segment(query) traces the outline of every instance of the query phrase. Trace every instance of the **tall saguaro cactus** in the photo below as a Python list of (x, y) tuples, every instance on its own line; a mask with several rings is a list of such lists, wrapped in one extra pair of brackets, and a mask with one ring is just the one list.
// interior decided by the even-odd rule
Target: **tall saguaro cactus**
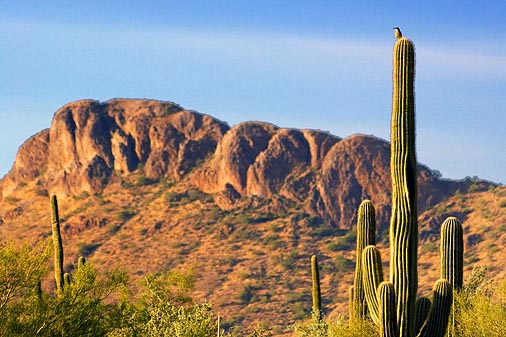
[(375, 244), (375, 232), (376, 228), (375, 211), (372, 202), (369, 200), (363, 200), (358, 209), (357, 231), (356, 254), (356, 265), (354, 283), (350, 303), (350, 318), (353, 320), (364, 318), (367, 312), (367, 303), (364, 295), (362, 269), (362, 252), (366, 246)]
[(62, 240), (60, 232), (60, 222), (59, 218), (58, 209), (57, 199), (56, 195), (51, 195), (51, 211), (52, 233), (52, 237), (54, 249), (54, 270), (56, 285), (56, 289), (57, 293), (63, 292), (64, 282), (63, 262), (64, 258)]
[(391, 135), (391, 163), (392, 197), (392, 212), (390, 226), (390, 245), (391, 249), (390, 264), (391, 268), (390, 279), (394, 286), (397, 305), (397, 319), (401, 337), (408, 336), (414, 336), (415, 324), (415, 307), (418, 284), (417, 271), (418, 230), (417, 215), (417, 196), (416, 169), (417, 165), (415, 143), (415, 100), (414, 89), (415, 67), (415, 52), (413, 43), (409, 39), (401, 38), (396, 43), (394, 47), (393, 64), (393, 97)]
[[(452, 298), (452, 286), (447, 279), (440, 279), (434, 286), (432, 303), (427, 299), (416, 300), (418, 286), (417, 267), (418, 234), (417, 211), (417, 198), (415, 134), (415, 105), (414, 98), (415, 54), (413, 42), (405, 38), (399, 38), (394, 46), (392, 123), (391, 128), (391, 163), (392, 197), (392, 212), (390, 224), (390, 281), (383, 281), (380, 253), (374, 245), (367, 246), (362, 252), (362, 276), (365, 295), (369, 311), (373, 320), (380, 328), (380, 335), (386, 337), (442, 337), (446, 333)], [(443, 246), (447, 253), (453, 246), (453, 236), (449, 234)], [(442, 267), (450, 276), (450, 267)], [(456, 260), (452, 256), (445, 260)]]

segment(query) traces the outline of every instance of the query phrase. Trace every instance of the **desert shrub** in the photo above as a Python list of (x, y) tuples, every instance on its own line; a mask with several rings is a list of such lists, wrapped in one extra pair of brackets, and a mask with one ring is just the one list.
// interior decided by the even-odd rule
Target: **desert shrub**
[(321, 319), (318, 319), (316, 313), (313, 311), (311, 320), (302, 324), (294, 324), (293, 328), (295, 332), (295, 336), (300, 337), (328, 337), (328, 323)]
[(340, 316), (334, 321), (329, 321), (328, 332), (328, 337), (374, 337), (379, 336), (378, 328), (374, 324), (371, 320), (366, 320), (350, 325), (348, 321), (342, 316)]
[(16, 197), (12, 196), (9, 195), (9, 196), (4, 197), (4, 201), (5, 201), (12, 204), (17, 203), (21, 200), (20, 199)]
[(256, 288), (254, 286), (247, 284), (240, 288), (237, 294), (237, 299), (238, 299), (244, 304), (250, 303), (253, 300), (255, 293)]
[(40, 279), (48, 273), (48, 267), (46, 262), (50, 255), (50, 247), (49, 242), (46, 244), (40, 244), (33, 246), (25, 243), (18, 246), (13, 242), (9, 242), (0, 244), (0, 313), (4, 314), (11, 302), (23, 301), (27, 297), (31, 296), (31, 292), (36, 286)]
[(135, 180), (135, 186), (144, 186), (151, 185), (157, 183), (157, 181), (158, 180), (149, 178), (143, 175), (138, 175)]
[(117, 216), (117, 219), (123, 222), (125, 222), (129, 220), (134, 216), (135, 216), (135, 212), (132, 211), (128, 209), (126, 209), (118, 212), (116, 218)]
[[(118, 270), (99, 274), (90, 263), (76, 270), (73, 275), (73, 282), (65, 287), (63, 292), (57, 296), (42, 292), (40, 285), (41, 278), (47, 275), (50, 249), (38, 246), (32, 247), (25, 245), (18, 248), (12, 245), (0, 247), (0, 296), (3, 304), (0, 309), (2, 317), (0, 321), (0, 336), (104, 336), (108, 331), (121, 324), (121, 305), (110, 303), (107, 299), (111, 295), (124, 289), (127, 282), (126, 274)], [(12, 286), (13, 281), (16, 285)]]
[(345, 273), (351, 271), (355, 266), (354, 262), (351, 260), (341, 255), (337, 255), (334, 261), (335, 266), (338, 273)]
[(81, 242), (77, 244), (79, 255), (86, 256), (88, 256), (92, 254), (100, 245), (100, 244), (89, 243), (85, 243)]
[(495, 337), (504, 336), (506, 329), (506, 280), (493, 281), (486, 278), (485, 273), (486, 268), (479, 268), (474, 270), (466, 281), (464, 287), (461, 292), (455, 294), (455, 320), (454, 335), (457, 337), (488, 336)]

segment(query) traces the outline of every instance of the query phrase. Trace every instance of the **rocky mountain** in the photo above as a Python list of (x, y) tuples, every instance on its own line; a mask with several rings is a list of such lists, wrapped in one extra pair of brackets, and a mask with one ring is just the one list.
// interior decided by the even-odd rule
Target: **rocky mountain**
[[(210, 116), (187, 110), (173, 103), (160, 101), (116, 99), (102, 103), (91, 99), (66, 104), (55, 113), (51, 126), (28, 139), (20, 148), (11, 171), (1, 179), (0, 231), (6, 239), (40, 239), (48, 235), (47, 194), (57, 194), (63, 207), (64, 233), (70, 258), (84, 253), (101, 266), (111, 266), (113, 261), (119, 262), (137, 277), (164, 269), (198, 265), (202, 274), (197, 289), (200, 298), (214, 300), (232, 322), (249, 325), (268, 316), (269, 312), (279, 312), (279, 330), (298, 317), (307, 298), (306, 260), (313, 253), (321, 254), (324, 268), (323, 285), (329, 309), (342, 308), (351, 275), (343, 273), (353, 259), (353, 228), (359, 203), (366, 198), (372, 200), (376, 208), (380, 240), (385, 238), (390, 216), (390, 148), (387, 141), (371, 136), (357, 134), (343, 139), (322, 131), (283, 128), (264, 122), (245, 122), (232, 127)], [(483, 227), (504, 219), (506, 206), (504, 188), (488, 182), (471, 179), (456, 181), (442, 179), (426, 166), (418, 165), (419, 207), (422, 231), (420, 236), (430, 246), (438, 237), (439, 226), (446, 215), (458, 215), (467, 227), (468, 249), (482, 247), (487, 241)], [(496, 206), (486, 220), (478, 206), (482, 200), (493, 199)], [(422, 266), (434, 268), (434, 251), (428, 250)], [(479, 256), (475, 261), (488, 262), (489, 257)], [(300, 292), (300, 297), (289, 297)]]

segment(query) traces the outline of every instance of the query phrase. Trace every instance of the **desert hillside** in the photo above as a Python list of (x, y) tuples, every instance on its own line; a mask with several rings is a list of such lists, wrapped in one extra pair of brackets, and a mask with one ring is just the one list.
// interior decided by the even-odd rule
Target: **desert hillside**
[[(379, 229), (377, 240), (382, 248), (387, 241), (390, 210), (390, 146), (385, 140), (358, 134), (343, 139), (319, 130), (288, 129), (262, 122), (245, 122), (231, 127), (224, 122), (169, 102), (115, 99), (104, 103), (88, 100), (69, 103), (55, 113), (51, 126), (28, 139), (20, 148), (11, 171), (1, 179), (0, 232), (3, 240), (41, 240), (50, 236), (49, 195), (56, 194), (59, 200), (67, 268), (71, 269), (80, 254), (99, 267), (120, 266), (128, 271), (134, 281), (147, 274), (172, 269), (193, 270), (197, 273), (196, 298), (211, 302), (227, 324), (241, 324), (249, 328), (264, 323), (277, 329), (277, 336), (287, 331), (287, 326), (310, 315), (310, 255), (317, 254), (320, 260), (324, 308), (325, 313), (347, 313), (348, 288), (352, 283), (355, 249), (354, 223), (358, 206), (363, 199), (370, 199), (375, 205)], [(489, 265), (491, 275), (504, 276), (505, 265), (501, 249), (506, 243), (506, 187), (472, 178), (456, 181), (442, 179), (427, 166), (418, 165), (420, 237), (419, 282), (423, 292), (439, 277), (439, 227), (447, 216), (457, 216), (465, 227), (465, 269), (468, 273), (475, 266)]]

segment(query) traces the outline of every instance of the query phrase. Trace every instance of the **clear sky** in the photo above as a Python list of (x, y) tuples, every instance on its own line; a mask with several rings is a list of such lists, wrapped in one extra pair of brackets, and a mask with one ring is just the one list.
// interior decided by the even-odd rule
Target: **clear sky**
[(49, 126), (54, 112), (68, 102), (88, 98), (104, 101), (113, 98), (146, 98), (173, 101), (189, 109), (212, 115), (233, 125), (246, 120), (262, 120), (284, 127), (321, 129), (342, 137), (356, 133), (371, 134), (388, 140), (391, 109), (391, 50), (395, 40), (392, 28), (397, 26), (415, 43), (417, 50), (417, 75), (416, 79), (418, 160), (453, 180), (473, 176), (506, 184), (506, 1), (332, 1), (311, 0), (177, 1), (15, 0), (0, 0), (0, 177), (11, 168), (18, 148), (28, 137)]

